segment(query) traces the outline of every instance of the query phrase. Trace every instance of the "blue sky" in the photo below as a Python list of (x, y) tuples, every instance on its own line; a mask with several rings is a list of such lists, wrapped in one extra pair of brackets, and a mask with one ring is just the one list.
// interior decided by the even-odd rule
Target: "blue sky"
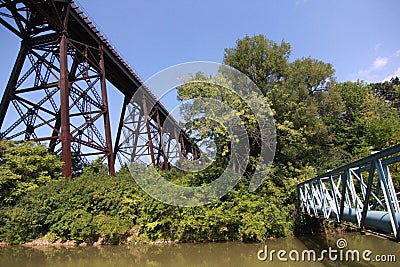
[[(400, 1), (396, 0), (242, 0), (167, 0), (121, 0), (117, 1), (97, 0), (78, 0), (80, 5), (105, 34), (127, 62), (131, 65), (144, 80), (163, 69), (179, 63), (198, 60), (219, 62), (223, 60), (224, 48), (234, 47), (236, 40), (245, 36), (262, 34), (279, 43), (283, 40), (290, 43), (292, 48), (291, 61), (303, 57), (312, 57), (332, 64), (336, 71), (337, 81), (354, 81), (359, 79), (368, 82), (380, 82), (396, 74), (400, 76), (400, 36), (399, 32), (400, 18)], [(19, 49), (19, 40), (10, 32), (0, 25), (0, 95), (3, 92)], [(122, 97), (109, 91), (111, 105), (121, 105)], [(111, 111), (112, 127), (117, 125), (119, 107), (116, 112)]]
[[(263, 34), (277, 42), (284, 40), (292, 45), (291, 60), (309, 56), (334, 65), (338, 81), (356, 80), (360, 79), (369, 82), (379, 82), (395, 74), (400, 75), (400, 35), (398, 31), (400, 2), (396, 0), (284, 0), (277, 1), (267, 0), (204, 0), (200, 1), (190, 0), (171, 0), (167, 1), (157, 0), (121, 0), (117, 1), (97, 0), (78, 0), (80, 4), (142, 78), (146, 79), (157, 72), (172, 65), (188, 61), (201, 60), (221, 62), (225, 48), (234, 46), (237, 39), (247, 35)], [(4, 28), (0, 26), (0, 58), (0, 89), (4, 87), (17, 53), (18, 39)]]
[(225, 48), (234, 46), (237, 39), (247, 35), (263, 34), (277, 42), (284, 40), (292, 45), (291, 60), (309, 56), (333, 64), (338, 81), (363, 79), (368, 82), (379, 82), (396, 73), (400, 74), (400, 34), (398, 34), (400, 2), (396, 0), (248, 0), (205, 0), (201, 1), (189, 0), (171, 0), (167, 1), (146, 0), (98, 1), (78, 0), (126, 59), (138, 72), (145, 79), (166, 67), (187, 61), (202, 60), (221, 62)]

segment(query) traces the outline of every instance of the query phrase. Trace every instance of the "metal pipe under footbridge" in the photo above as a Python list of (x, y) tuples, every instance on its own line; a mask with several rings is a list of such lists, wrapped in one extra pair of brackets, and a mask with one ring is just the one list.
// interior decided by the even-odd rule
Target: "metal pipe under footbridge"
[(399, 202), (400, 158), (400, 144), (394, 146), (361, 159), (298, 184), (297, 188), (301, 211), (306, 214), (327, 219), (332, 219), (340, 223), (344, 222), (356, 224), (360, 231), (368, 231), (378, 233), (391, 239), (400, 240), (400, 211)]

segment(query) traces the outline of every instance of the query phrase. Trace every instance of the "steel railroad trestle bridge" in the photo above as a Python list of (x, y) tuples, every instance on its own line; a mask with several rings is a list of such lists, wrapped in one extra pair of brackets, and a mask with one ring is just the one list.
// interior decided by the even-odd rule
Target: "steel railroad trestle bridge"
[(337, 222), (349, 222), (356, 225), (360, 231), (369, 231), (377, 233), (398, 241), (400, 240), (400, 218), (399, 195), (399, 184), (395, 185), (390, 170), (396, 170), (396, 175), (399, 175), (400, 161), (400, 144), (394, 146), (361, 159), (344, 166), (298, 184), (297, 188), (300, 205), (302, 212), (310, 215), (333, 220)]
[[(100, 30), (88, 18), (72, 0), (0, 0), (0, 23), (21, 40), (20, 48), (0, 104), (0, 139), (19, 140), (17, 139), (32, 140), (48, 144), (49, 150), (62, 155), (64, 176), (72, 177), (72, 162), (75, 157), (87, 165), (90, 157), (101, 157), (108, 160), (109, 174), (115, 175), (115, 158), (141, 161), (145, 158), (153, 164), (165, 169), (169, 166), (171, 160), (184, 157), (197, 157), (199, 150), (190, 140), (186, 133), (179, 128), (176, 122), (174, 127), (163, 129), (163, 125), (169, 114), (167, 110), (146, 87), (141, 96), (140, 101), (132, 102), (131, 98), (144, 83), (116, 51)], [(110, 108), (107, 97), (107, 81), (123, 94), (124, 102), (120, 111), (119, 122), (113, 147), (109, 113)], [(128, 119), (132, 127), (124, 127), (126, 109), (132, 112)], [(128, 138), (121, 142), (122, 131)]]

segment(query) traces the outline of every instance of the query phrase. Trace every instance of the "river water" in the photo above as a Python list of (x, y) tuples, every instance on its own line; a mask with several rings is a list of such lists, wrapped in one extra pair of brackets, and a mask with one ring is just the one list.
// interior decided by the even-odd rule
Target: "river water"
[[(330, 236), (311, 236), (293, 237), (270, 240), (264, 243), (248, 243), (236, 242), (157, 245), (113, 246), (91, 247), (57, 248), (47, 247), (36, 248), (18, 247), (0, 247), (0, 267), (98, 267), (157, 266), (172, 266), (177, 267), (200, 266), (239, 266), (349, 266), (400, 266), (400, 243), (354, 232), (342, 235)], [(282, 251), (278, 258), (278, 250)]]

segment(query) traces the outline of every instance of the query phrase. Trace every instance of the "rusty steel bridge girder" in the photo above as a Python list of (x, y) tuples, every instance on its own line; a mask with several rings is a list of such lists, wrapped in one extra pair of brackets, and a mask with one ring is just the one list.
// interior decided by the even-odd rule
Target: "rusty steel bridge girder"
[[(131, 98), (143, 84), (141, 80), (110, 44), (104, 36), (79, 8), (71, 1), (36, 1), (26, 0), (20, 1), (0, 0), (0, 23), (21, 39), (20, 49), (2, 98), (0, 105), (0, 139), (23, 139), (46, 143), (51, 151), (61, 154), (63, 162), (63, 176), (72, 177), (72, 161), (75, 156), (87, 166), (91, 157), (97, 156), (107, 160), (110, 175), (114, 175), (116, 155), (138, 161), (145, 161), (141, 158), (150, 156), (152, 164), (167, 170), (172, 159), (187, 157), (189, 150), (192, 155), (198, 154), (198, 149), (189, 141), (189, 137), (177, 126), (169, 129), (171, 138), (166, 138), (163, 129), (168, 113), (166, 109), (146, 87), (142, 94), (142, 101), (131, 102)], [(124, 97), (114, 147), (112, 141), (107, 91), (106, 84), (108, 80)], [(133, 131), (124, 127), (125, 111), (135, 109), (138, 115), (132, 117)], [(122, 133), (133, 137), (131, 145), (120, 141)], [(127, 155), (127, 151), (131, 151), (131, 155)]]

